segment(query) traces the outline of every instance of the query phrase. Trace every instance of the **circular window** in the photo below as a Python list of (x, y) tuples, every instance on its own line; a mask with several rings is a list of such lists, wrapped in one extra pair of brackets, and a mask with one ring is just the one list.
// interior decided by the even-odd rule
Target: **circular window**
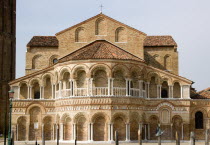
[(58, 61), (58, 59), (56, 58), (54, 59), (53, 60), (53, 64), (57, 63)]

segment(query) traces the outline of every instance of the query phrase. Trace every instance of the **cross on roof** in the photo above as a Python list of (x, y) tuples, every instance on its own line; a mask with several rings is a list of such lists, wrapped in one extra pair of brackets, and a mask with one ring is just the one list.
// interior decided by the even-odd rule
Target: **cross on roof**
[(100, 11), (102, 14), (103, 7), (102, 3), (100, 6), (101, 11)]

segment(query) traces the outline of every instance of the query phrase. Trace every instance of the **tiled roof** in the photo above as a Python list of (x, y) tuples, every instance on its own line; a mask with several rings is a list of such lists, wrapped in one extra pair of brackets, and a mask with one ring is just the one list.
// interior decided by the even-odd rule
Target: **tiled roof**
[(191, 98), (194, 99), (210, 99), (210, 87), (208, 88), (207, 88), (194, 94)]
[[(58, 47), (58, 41), (56, 37), (54, 36), (34, 36), (27, 45), (29, 47)], [(171, 36), (147, 36), (145, 40), (144, 41), (144, 46), (177, 46), (176, 42), (174, 40)]]
[(142, 59), (128, 52), (113, 44), (105, 40), (97, 40), (93, 42), (71, 53), (67, 55), (62, 58), (60, 58), (58, 62), (63, 62), (71, 60), (79, 60), (96, 59), (113, 59), (128, 60), (132, 60), (144, 62)]
[(58, 47), (58, 41), (56, 37), (54, 36), (34, 36), (27, 45), (27, 47)]
[(173, 36), (147, 36), (145, 40), (144, 41), (144, 46), (148, 47), (150, 46), (154, 46), (152, 47), (157, 46), (177, 46), (177, 45), (173, 38), (171, 37)]

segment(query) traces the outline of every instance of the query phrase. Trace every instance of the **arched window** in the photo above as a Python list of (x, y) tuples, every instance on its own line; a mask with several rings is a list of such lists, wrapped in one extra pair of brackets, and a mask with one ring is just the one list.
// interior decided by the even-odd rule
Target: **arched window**
[(98, 35), (106, 35), (107, 28), (106, 30), (107, 26), (106, 28), (106, 21), (102, 18), (100, 18), (96, 20), (96, 24), (94, 25), (96, 25), (96, 29), (94, 30), (96, 30), (95, 34)]
[(58, 62), (58, 57), (60, 56), (56, 55), (52, 55), (49, 60), (49, 64), (50, 66)]
[(181, 87), (179, 83), (177, 82), (175, 82), (173, 86), (173, 98), (181, 98)]
[(40, 68), (41, 60), (40, 62), (41, 55), (37, 55), (33, 57), (32, 62), (32, 69), (39, 69)]
[(165, 55), (164, 60), (164, 68), (167, 70), (171, 70), (171, 56), (169, 55)]
[(115, 41), (118, 42), (126, 42), (127, 41), (127, 37), (125, 29), (126, 28), (120, 27), (116, 29), (115, 36)]
[(38, 91), (34, 93), (34, 99), (40, 99), (40, 92)]
[(161, 97), (164, 98), (168, 98), (168, 91), (166, 89), (162, 89), (161, 93)]
[(168, 98), (169, 97), (168, 93), (169, 87), (167, 81), (164, 81), (162, 84), (161, 94), (161, 98)]
[(200, 111), (199, 111), (195, 113), (195, 128), (198, 129), (203, 129), (203, 113)]
[(167, 123), (165, 124), (170, 123), (170, 114), (168, 110), (167, 109), (163, 109), (161, 113), (162, 123)]
[(76, 29), (75, 34), (75, 42), (86, 42), (85, 37), (85, 32), (84, 28), (80, 27)]

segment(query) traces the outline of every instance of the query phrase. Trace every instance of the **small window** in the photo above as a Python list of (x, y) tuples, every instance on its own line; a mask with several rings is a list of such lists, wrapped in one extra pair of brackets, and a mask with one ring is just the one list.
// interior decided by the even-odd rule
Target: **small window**
[(53, 60), (53, 64), (57, 63), (58, 61), (58, 59), (56, 58), (54, 59)]
[(168, 91), (166, 89), (162, 89), (161, 93), (161, 97), (164, 98), (168, 98)]
[(195, 128), (198, 129), (203, 129), (203, 113), (200, 111), (199, 111), (195, 113)]
[(40, 99), (40, 92), (35, 92), (34, 97), (34, 99)]

